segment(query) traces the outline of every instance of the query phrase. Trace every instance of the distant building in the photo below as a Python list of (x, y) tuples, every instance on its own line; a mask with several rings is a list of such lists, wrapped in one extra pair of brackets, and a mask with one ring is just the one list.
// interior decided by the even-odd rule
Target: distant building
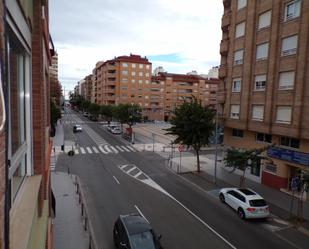
[(224, 145), (240, 148), (252, 149), (274, 144), (266, 153), (272, 161), (261, 161), (256, 168), (250, 170), (249, 177), (256, 181), (280, 190), (290, 191), (291, 179), (302, 175), (304, 169), (309, 166), (309, 64), (308, 59), (309, 1), (294, 0), (263, 1), (227, 0), (224, 3), (224, 13), (222, 19), (222, 39), (220, 47), (221, 61), (219, 76), (221, 80), (218, 100), (224, 111)]
[(218, 79), (219, 77), (219, 67), (217, 66), (212, 68), (209, 70), (207, 77), (208, 75), (208, 78), (214, 78)]
[(55, 104), (59, 106), (61, 105), (61, 101), (62, 91), (61, 85), (58, 78), (58, 55), (55, 51), (55, 53), (52, 58), (52, 62), (50, 68), (49, 66), (50, 74), (50, 95), (52, 102), (53, 100)]

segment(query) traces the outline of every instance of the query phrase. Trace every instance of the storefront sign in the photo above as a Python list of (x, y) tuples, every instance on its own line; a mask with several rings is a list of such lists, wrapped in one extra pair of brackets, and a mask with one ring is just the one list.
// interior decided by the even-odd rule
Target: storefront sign
[(276, 158), (287, 161), (303, 165), (308, 166), (309, 166), (309, 154), (301, 152), (285, 149), (277, 147), (272, 147), (267, 150), (267, 155), (271, 157)]

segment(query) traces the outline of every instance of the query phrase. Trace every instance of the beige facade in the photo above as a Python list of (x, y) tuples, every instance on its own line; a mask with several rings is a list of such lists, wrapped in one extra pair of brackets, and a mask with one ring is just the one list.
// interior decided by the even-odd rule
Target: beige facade
[(289, 183), (291, 178), (301, 173), (301, 169), (309, 169), (309, 84), (308, 56), (309, 46), (308, 34), (309, 24), (309, 1), (297, 0), (271, 0), (249, 1), (232, 0), (224, 2), (224, 13), (222, 19), (222, 39), (220, 47), (221, 59), (221, 65), (219, 71), (219, 76), (221, 80), (218, 100), (224, 110), (224, 123), (225, 127), (224, 138), (224, 144), (241, 148), (255, 148), (275, 143), (274, 148), (267, 151), (268, 156), (273, 160), (272, 164), (262, 165), (259, 171), (253, 173), (259, 181), (275, 188), (289, 189)]

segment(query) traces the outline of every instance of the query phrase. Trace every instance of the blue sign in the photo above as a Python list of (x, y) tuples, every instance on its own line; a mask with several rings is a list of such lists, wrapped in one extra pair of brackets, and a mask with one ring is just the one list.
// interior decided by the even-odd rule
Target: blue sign
[(309, 166), (309, 154), (301, 152), (290, 150), (277, 147), (270, 147), (267, 151), (267, 155), (271, 157), (299, 164), (306, 166)]

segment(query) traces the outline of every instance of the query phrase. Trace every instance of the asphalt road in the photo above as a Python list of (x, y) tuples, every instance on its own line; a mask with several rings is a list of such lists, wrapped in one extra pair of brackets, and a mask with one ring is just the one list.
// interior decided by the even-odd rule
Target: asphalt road
[[(84, 185), (91, 218), (95, 232), (95, 237), (101, 249), (113, 249), (112, 233), (113, 223), (120, 214), (125, 214), (141, 212), (149, 221), (156, 232), (162, 235), (162, 244), (167, 249), (242, 248), (251, 248), (255, 249), (264, 248), (305, 248), (307, 241), (286, 239), (290, 236), (280, 234), (279, 230), (273, 230), (273, 220), (253, 221), (244, 221), (239, 219), (235, 212), (220, 202), (217, 197), (218, 190), (211, 188), (207, 190), (197, 187), (165, 167), (165, 160), (155, 153), (149, 152), (118, 151), (117, 153), (95, 153), (79, 154), (70, 159), (67, 155), (62, 155), (58, 161), (56, 169), (66, 171), (69, 166), (71, 172), (79, 176)], [(84, 124), (83, 128), (87, 130), (77, 134), (72, 133), (73, 123), (80, 120), (88, 121), (88, 120), (71, 112), (63, 118), (66, 140), (76, 141), (79, 146), (87, 147), (96, 146), (101, 142), (116, 147), (129, 145), (119, 136), (113, 135), (97, 123)]]

